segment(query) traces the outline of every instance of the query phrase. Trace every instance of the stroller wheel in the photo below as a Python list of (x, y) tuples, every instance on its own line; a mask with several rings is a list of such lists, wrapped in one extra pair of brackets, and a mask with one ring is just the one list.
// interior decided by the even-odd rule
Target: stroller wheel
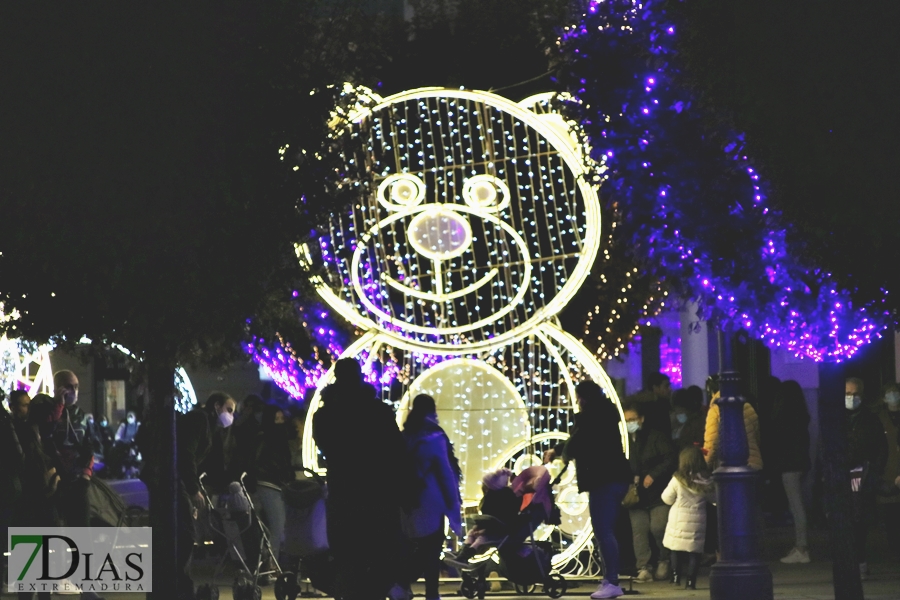
[(295, 600), (299, 594), (300, 590), (295, 573), (285, 572), (278, 576), (274, 584), (274, 593), (276, 600)]
[(543, 591), (551, 598), (556, 599), (561, 597), (567, 591), (567, 582), (559, 573), (553, 573), (548, 578), (543, 587)]
[(219, 590), (217, 585), (213, 584), (202, 584), (197, 589), (195, 595), (196, 600), (219, 600)]
[(484, 600), (486, 593), (488, 589), (488, 583), (483, 578), (479, 578), (476, 583), (477, 596), (479, 600)]
[(459, 591), (466, 599), (473, 600), (478, 594), (478, 589), (477, 580), (467, 573), (462, 573), (462, 582)]
[(241, 571), (235, 578), (233, 586), (233, 600), (261, 600), (261, 590), (251, 576), (245, 571)]
[(527, 595), (531, 594), (535, 592), (537, 588), (536, 584), (521, 584), (516, 583), (514, 585), (517, 593), (523, 595)]

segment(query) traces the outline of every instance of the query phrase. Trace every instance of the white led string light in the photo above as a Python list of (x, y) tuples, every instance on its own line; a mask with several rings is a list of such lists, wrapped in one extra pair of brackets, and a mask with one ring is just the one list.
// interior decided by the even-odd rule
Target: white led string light
[[(530, 464), (538, 450), (566, 439), (575, 407), (574, 386), (583, 379), (595, 380), (618, 407), (616, 392), (596, 358), (573, 337), (556, 326), (555, 317), (585, 281), (600, 247), (600, 209), (592, 173), (585, 173), (582, 148), (561, 117), (552, 110), (550, 94), (536, 95), (519, 104), (487, 92), (426, 88), (383, 98), (364, 90), (364, 102), (341, 114), (335, 134), (360, 145), (345, 156), (350, 173), (362, 164), (373, 180), (346, 181), (363, 192), (350, 213), (333, 214), (319, 248), (297, 246), (297, 256), (304, 264), (322, 267), (313, 280), (325, 302), (364, 333), (341, 354), (360, 360), (370, 380), (381, 378), (378, 369), (386, 369), (400, 386), (380, 385), (383, 400), (394, 405), (401, 425), (416, 394), (425, 392), (435, 397), (441, 422), (454, 444), (463, 469), (461, 489), (466, 507), (477, 505), (482, 473), (501, 466)], [(541, 528), (541, 537), (559, 536), (564, 552), (553, 560), (556, 567), (572, 562), (591, 540), (589, 520), (571, 473), (558, 491), (569, 515), (562, 528)], [(305, 428), (303, 444), (304, 464), (324, 473), (310, 427)], [(319, 405), (319, 393), (334, 378), (331, 370), (319, 382), (307, 418), (310, 425)], [(622, 442), (627, 451), (627, 437), (621, 429)]]

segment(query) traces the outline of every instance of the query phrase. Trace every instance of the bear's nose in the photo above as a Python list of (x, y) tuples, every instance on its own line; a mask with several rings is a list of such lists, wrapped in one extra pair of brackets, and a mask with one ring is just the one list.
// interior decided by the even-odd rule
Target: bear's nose
[(434, 260), (444, 260), (458, 256), (464, 253), (471, 244), (472, 240), (471, 228), (467, 219), (455, 211), (444, 206), (439, 206), (429, 209), (413, 218), (409, 225), (407, 232), (409, 243), (419, 254)]

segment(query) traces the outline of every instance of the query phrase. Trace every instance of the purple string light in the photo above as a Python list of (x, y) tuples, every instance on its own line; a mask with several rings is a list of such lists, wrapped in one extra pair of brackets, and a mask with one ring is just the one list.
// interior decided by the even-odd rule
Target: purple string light
[[(782, 215), (766, 206), (765, 185), (747, 157), (743, 135), (718, 136), (732, 139), (722, 148), (713, 145), (686, 90), (677, 86), (674, 43), (676, 28), (658, 0), (639, 3), (629, 0), (592, 1), (580, 24), (566, 29), (559, 40), (563, 52), (570, 54), (572, 71), (561, 78), (572, 97), (565, 102), (566, 110), (581, 123), (594, 157), (607, 168), (605, 183), (624, 218), (616, 233), (628, 241), (638, 262), (657, 273), (681, 296), (700, 300), (704, 316), (744, 329), (767, 344), (816, 361), (845, 360), (885, 330), (890, 315), (876, 304), (855, 307), (848, 291), (837, 288), (830, 274), (802, 264), (789, 252)], [(703, 226), (704, 213), (711, 208), (722, 208), (716, 227), (728, 227), (737, 242), (759, 244), (731, 265), (725, 265)], [(623, 61), (637, 73), (631, 81), (618, 80), (616, 86), (595, 73), (603, 62)], [(696, 206), (697, 197), (710, 199), (706, 206)], [(648, 51), (652, 60), (642, 58)]]

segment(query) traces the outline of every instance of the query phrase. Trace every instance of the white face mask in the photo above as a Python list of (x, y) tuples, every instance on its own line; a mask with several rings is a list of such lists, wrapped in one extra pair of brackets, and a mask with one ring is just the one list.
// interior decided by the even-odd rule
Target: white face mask
[(629, 433), (636, 433), (640, 428), (640, 423), (636, 421), (626, 421), (626, 428)]
[(234, 415), (228, 411), (224, 411), (218, 415), (218, 420), (220, 424), (223, 428), (229, 428), (233, 423), (234, 419)]
[(854, 410), (858, 409), (861, 404), (861, 397), (856, 395), (846, 394), (845, 397), (845, 408), (848, 410)]
[(900, 392), (894, 391), (890, 391), (885, 395), (884, 400), (885, 402), (891, 410), (897, 410), (900, 406)]
[(678, 423), (683, 424), (688, 420), (688, 415), (685, 413), (679, 413), (675, 415), (675, 418)]
[(126, 419), (128, 424), (133, 424), (135, 421), (135, 419), (130, 417)]

